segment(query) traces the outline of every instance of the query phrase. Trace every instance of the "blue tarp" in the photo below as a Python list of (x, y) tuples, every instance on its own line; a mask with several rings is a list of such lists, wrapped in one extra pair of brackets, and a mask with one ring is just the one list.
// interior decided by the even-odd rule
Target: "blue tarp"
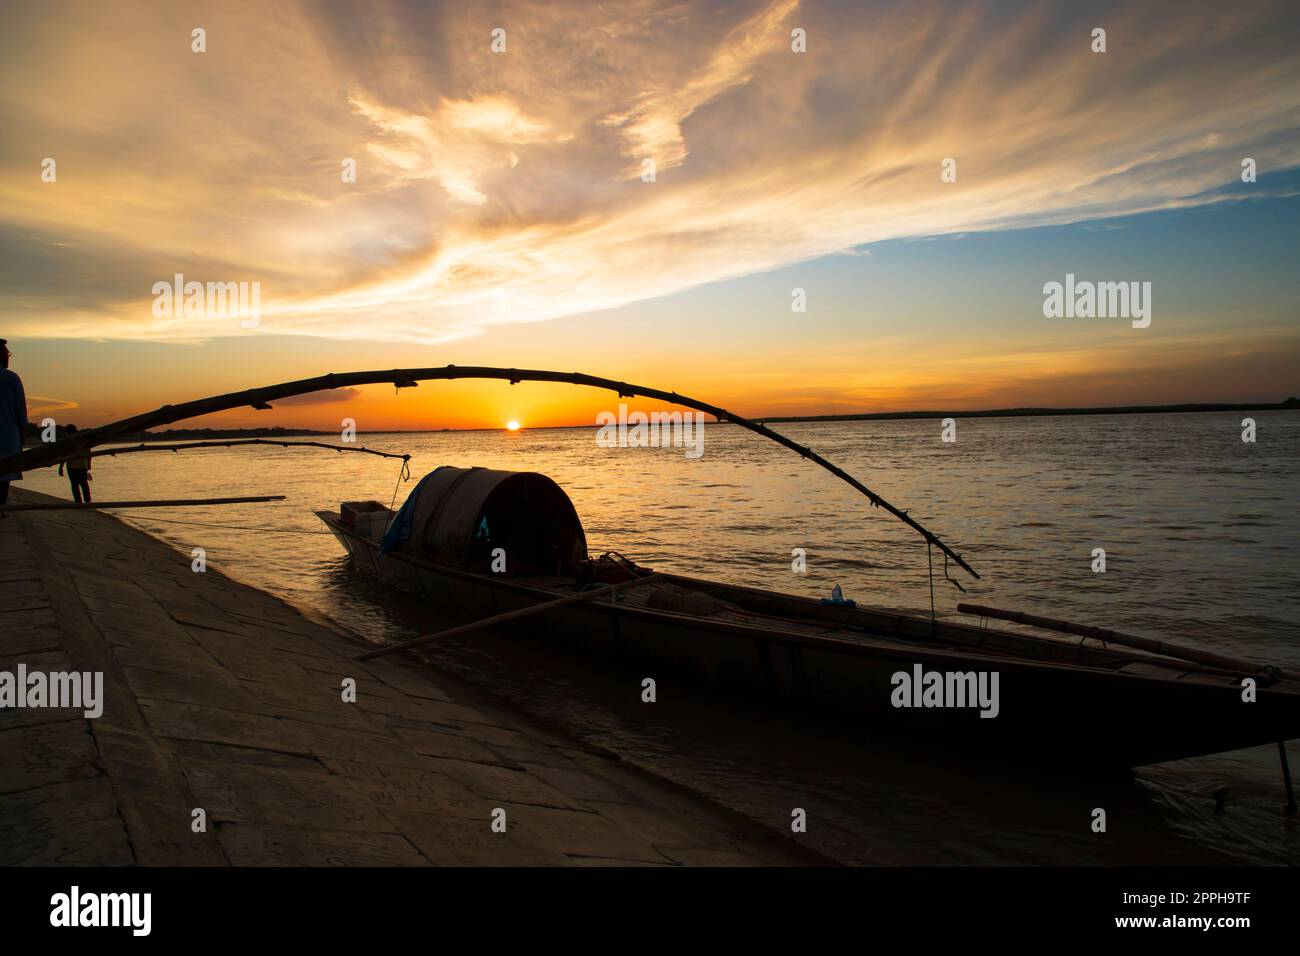
[(381, 556), (400, 545), (409, 539), (412, 529), (416, 504), (422, 487), (431, 477), (443, 468), (448, 466), (443, 465), (425, 475), (411, 492), (389, 527), (382, 541), (380, 551)]
[(856, 607), (856, 602), (851, 599), (844, 599), (840, 585), (836, 584), (833, 589), (831, 598), (822, 598), (819, 603), (825, 605)]

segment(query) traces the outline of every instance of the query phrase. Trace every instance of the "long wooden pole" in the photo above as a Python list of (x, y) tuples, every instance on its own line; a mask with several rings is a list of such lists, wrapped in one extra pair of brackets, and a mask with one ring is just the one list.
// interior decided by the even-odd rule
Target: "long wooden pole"
[[(1236, 658), (1105, 629), (1016, 611), (971, 604), (958, 603), (958, 612), (1064, 632), (1146, 651), (1169, 657), (1233, 671), (1256, 674), (1267, 670), (1264, 665)], [(1278, 669), (1278, 676), (1288, 679), (1300, 679), (1300, 675)]]
[(1287, 815), (1294, 816), (1297, 811), (1297, 806), (1290, 771), (1285, 741), (1278, 740), (1277, 744), (1279, 752), (1281, 767), (1284, 779), (1285, 790), (1287, 801), (1284, 808)]
[(182, 507), (264, 502), (286, 500), (282, 494), (272, 496), (255, 496), (191, 499), (110, 501), (85, 503), (73, 502), (27, 503), (0, 506), (0, 512), (46, 511), (63, 510), (87, 510), (158, 507)]
[(143, 452), (171, 451), (176, 452), (194, 449), (254, 445), (264, 445), (291, 448), (317, 448), (342, 452), (358, 452), (388, 458), (408, 460), (412, 457), (408, 454), (388, 453), (359, 446), (338, 445), (314, 441), (280, 441), (257, 438), (220, 441), (214, 440), (173, 444), (145, 443), (129, 447), (105, 449), (91, 453), (90, 457), (111, 456)]
[(606, 587), (578, 593), (518, 610), (506, 612), (464, 625), (414, 638), (400, 643), (379, 648), (356, 656), (354, 660), (363, 661), (384, 656), (442, 639), (462, 635), (504, 623), (526, 618), (556, 608), (585, 602), (639, 586), (649, 581), (657, 579), (657, 575), (652, 573)]
[(452, 365), (441, 368), (422, 368), (336, 373), (171, 405), (82, 432), (69, 437), (0, 459), (0, 473), (27, 471), (73, 457), (89, 448), (157, 426), (237, 407), (272, 408), (269, 402), (301, 394), (346, 387), (390, 383), (397, 388), (415, 387), (420, 380), (501, 379), (514, 384), (523, 381), (566, 383), (613, 391), (621, 398), (639, 396), (691, 408), (714, 416), (719, 421), (728, 421), (778, 443), (829, 471), (917, 532), (975, 578), (980, 577), (960, 555), (902, 509), (897, 508), (848, 473), (810, 449), (759, 423), (721, 408), (680, 394), (579, 373), (490, 367), (460, 367)]

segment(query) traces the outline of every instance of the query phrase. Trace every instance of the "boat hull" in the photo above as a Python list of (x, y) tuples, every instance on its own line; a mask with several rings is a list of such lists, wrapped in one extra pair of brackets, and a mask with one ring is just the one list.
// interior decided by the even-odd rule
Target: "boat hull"
[[(1069, 660), (1076, 646), (1060, 642), (1060, 660), (1028, 660), (990, 650), (953, 645), (959, 636), (996, 634), (960, 625), (941, 625), (954, 641), (915, 638), (931, 626), (925, 619), (899, 615), (896, 635), (842, 627), (817, 635), (744, 621), (721, 620), (641, 606), (625, 600), (573, 604), (529, 616), (512, 629), (532, 640), (557, 642), (615, 661), (636, 680), (655, 677), (662, 699), (673, 683), (778, 707), (825, 715), (873, 734), (916, 736), (935, 746), (1049, 766), (1070, 765), (1129, 767), (1248, 747), (1300, 736), (1300, 695), (1292, 682), (1257, 688), (1255, 702), (1244, 701), (1241, 680), (1174, 668), (1131, 663), (1130, 655), (1089, 654), (1104, 665)], [(376, 542), (319, 513), (361, 570), (426, 602), (445, 617), (476, 619), (532, 606), (565, 593), (510, 578), (476, 574), (435, 565), (395, 553), (381, 556)], [(970, 682), (959, 678), (949, 686), (972, 691), (960, 707), (950, 695), (924, 697), (925, 677), (931, 674), (985, 675), (983, 702)], [(725, 593), (749, 591), (665, 574), (664, 579)], [(777, 594), (782, 600), (816, 603)]]

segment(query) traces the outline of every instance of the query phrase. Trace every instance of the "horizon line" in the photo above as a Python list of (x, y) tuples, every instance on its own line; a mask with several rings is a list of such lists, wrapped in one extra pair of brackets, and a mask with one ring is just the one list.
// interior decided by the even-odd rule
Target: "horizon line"
[[(1233, 411), (1269, 411), (1300, 410), (1300, 400), (1293, 396), (1282, 402), (1210, 403), (1183, 403), (1160, 405), (1087, 406), (1081, 407), (1045, 407), (1031, 406), (963, 411), (943, 409), (845, 413), (801, 416), (756, 416), (753, 421), (761, 423), (805, 423), (863, 421), (911, 420), (942, 417), (983, 418), (1014, 417), (1056, 417), (1086, 415), (1199, 413)], [(335, 431), (287, 425), (216, 427), (211, 426), (172, 428), (138, 434), (164, 436), (179, 432), (208, 432), (217, 433), (274, 431), (321, 435), (331, 435)], [(506, 431), (505, 426), (485, 426), (474, 427), (386, 428), (357, 431), (366, 435), (498, 431)], [(565, 429), (600, 428), (596, 422), (531, 426), (521, 424), (517, 432)], [(721, 425), (736, 424), (729, 421), (716, 419), (709, 424)]]

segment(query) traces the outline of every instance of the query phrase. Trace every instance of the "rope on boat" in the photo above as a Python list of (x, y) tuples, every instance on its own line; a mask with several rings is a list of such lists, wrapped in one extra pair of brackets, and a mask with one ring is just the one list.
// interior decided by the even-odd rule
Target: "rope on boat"
[(397, 518), (397, 513), (395, 509), (396, 498), (398, 494), (403, 481), (409, 481), (411, 477), (409, 466), (409, 455), (403, 461), (390, 503), (389, 510), (391, 516), (385, 526), (384, 536), (385, 548), (387, 545), (387, 535)]
[(392, 513), (394, 510), (395, 502), (402, 482), (410, 480), (411, 475), (409, 467), (409, 456), (406, 456), (403, 461), (395, 487), (389, 509)]

